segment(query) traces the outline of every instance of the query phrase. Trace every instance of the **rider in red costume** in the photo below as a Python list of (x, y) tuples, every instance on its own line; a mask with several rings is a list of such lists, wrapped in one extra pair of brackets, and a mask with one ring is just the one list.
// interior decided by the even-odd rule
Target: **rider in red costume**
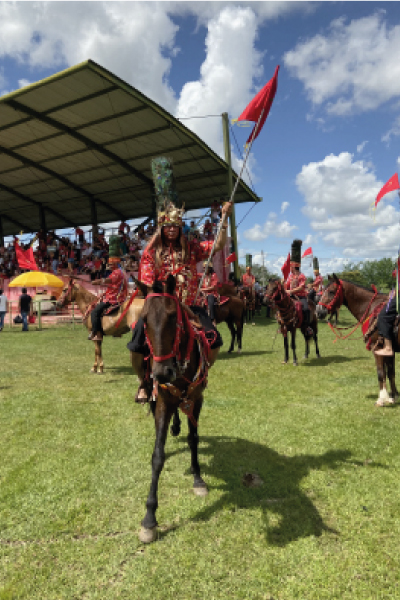
[[(196, 237), (189, 242), (183, 233), (183, 218), (184, 210), (177, 208), (173, 201), (177, 202), (177, 195), (173, 185), (173, 177), (171, 164), (166, 158), (162, 157), (152, 161), (153, 178), (158, 202), (162, 208), (158, 213), (158, 229), (144, 251), (140, 265), (139, 276), (139, 281), (147, 286), (152, 286), (155, 281), (165, 281), (168, 275), (172, 274), (176, 276), (176, 294), (184, 306), (189, 307), (188, 311), (197, 315), (206, 333), (212, 331), (214, 340), (211, 346), (211, 361), (214, 362), (222, 342), (221, 338), (204, 309), (194, 305), (198, 284), (197, 263), (208, 258), (213, 242), (209, 241), (200, 242)], [(145, 379), (144, 358), (148, 353), (148, 348), (145, 341), (144, 322), (139, 317), (134, 329), (132, 339), (127, 346), (131, 353), (131, 361), (134, 370), (137, 374), (140, 382), (136, 400), (142, 403), (148, 401), (150, 392), (149, 386)], [(227, 225), (224, 225), (215, 246), (216, 253), (226, 245), (226, 231)], [(229, 215), (231, 211), (231, 203), (226, 203), (222, 210), (223, 214)]]

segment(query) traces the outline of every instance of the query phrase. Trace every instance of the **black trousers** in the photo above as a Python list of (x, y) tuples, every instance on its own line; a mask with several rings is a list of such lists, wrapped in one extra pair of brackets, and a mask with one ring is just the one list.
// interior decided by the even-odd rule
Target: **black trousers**
[(96, 306), (91, 313), (92, 331), (94, 334), (100, 331), (103, 333), (101, 319), (104, 311), (110, 307), (112, 303), (106, 302), (99, 302)]
[(209, 315), (212, 321), (216, 320), (215, 319), (215, 297), (212, 293), (207, 296), (207, 300)]
[[(209, 317), (204, 308), (196, 306), (192, 306), (191, 309), (194, 314), (197, 315), (203, 327), (206, 336), (210, 343), (211, 349), (220, 348), (223, 344), (222, 338), (217, 329), (213, 326), (211, 318)], [(143, 319), (140, 316), (135, 325), (132, 336), (132, 340), (127, 344), (127, 348), (131, 351), (142, 354), (145, 356), (149, 356), (149, 349), (146, 342), (144, 323)]]
[(396, 296), (387, 304), (386, 304), (378, 315), (377, 326), (379, 333), (385, 338), (392, 340), (393, 336), (393, 328), (395, 320), (397, 315), (396, 306)]

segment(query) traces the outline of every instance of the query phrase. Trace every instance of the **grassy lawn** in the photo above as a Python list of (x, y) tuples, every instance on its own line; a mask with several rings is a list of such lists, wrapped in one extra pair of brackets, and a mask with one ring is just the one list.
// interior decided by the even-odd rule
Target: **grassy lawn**
[[(278, 335), (273, 347), (276, 324), (258, 317), (256, 327), (246, 326), (242, 355), (227, 355), (229, 331), (221, 326), (225, 344), (211, 373), (200, 420), (200, 464), (211, 493), (204, 499), (193, 495), (185, 424), (180, 438), (167, 438), (167, 460), (160, 481), (158, 520), (161, 528), (158, 542), (145, 547), (136, 537), (144, 514), (151, 473), (150, 460), (154, 442), (154, 424), (146, 409), (133, 403), (136, 381), (129, 364), (128, 337), (104, 340), (105, 375), (90, 375), (94, 349), (81, 326), (25, 332), (6, 329), (0, 333), (0, 600), (32, 599), (245, 600), (400, 599), (400, 412), (398, 408), (375, 409), (378, 390), (373, 358), (366, 350), (357, 332), (351, 339), (333, 344), (333, 335), (326, 324), (320, 324), (320, 361), (312, 347), (310, 360), (283, 366), (283, 339)], [(242, 477), (247, 473), (257, 474), (263, 482), (260, 487), (245, 487)], [(298, 335), (298, 357), (303, 356), (303, 339)], [(354, 321), (346, 312), (340, 311), (346, 325)]]

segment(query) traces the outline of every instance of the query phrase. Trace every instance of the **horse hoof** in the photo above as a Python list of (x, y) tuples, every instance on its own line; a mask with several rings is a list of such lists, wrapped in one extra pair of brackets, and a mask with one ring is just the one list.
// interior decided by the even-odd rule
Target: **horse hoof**
[(237, 350), (238, 354), (242, 353), (241, 352), (241, 349), (240, 348)]
[(93, 373), (97, 373), (97, 369), (93, 367), (93, 368), (90, 369), (90, 372)]
[(139, 533), (139, 539), (141, 542), (146, 544), (154, 542), (157, 538), (157, 527), (152, 528), (150, 529), (143, 527), (141, 527), (141, 529)]
[(103, 374), (103, 370), (99, 370), (98, 369), (97, 374)]
[(206, 485), (202, 486), (199, 486), (193, 487), (193, 491), (195, 495), (202, 497), (208, 495), (208, 490)]
[(287, 364), (287, 361), (281, 361), (283, 362), (280, 364), (285, 365)]
[(232, 350), (234, 349), (230, 349), (229, 348), (228, 353), (232, 353)]
[(172, 427), (170, 428), (170, 432), (173, 437), (177, 437), (180, 433), (180, 428), (174, 429), (176, 428)]
[(293, 366), (296, 366), (297, 368), (298, 364), (297, 362), (293, 362)]

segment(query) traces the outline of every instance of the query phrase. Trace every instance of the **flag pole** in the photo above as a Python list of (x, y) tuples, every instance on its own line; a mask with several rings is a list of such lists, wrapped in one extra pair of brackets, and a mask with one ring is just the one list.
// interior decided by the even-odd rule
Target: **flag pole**
[[(234, 197), (251, 150), (251, 148), (257, 132), (265, 110), (265, 106), (260, 114), (259, 118), (255, 126), (249, 143), (247, 149), (242, 165), (240, 172), (237, 178), (230, 197), (229, 202), (234, 203)], [(221, 219), (218, 228), (217, 232), (215, 236), (214, 242), (209, 255), (203, 274), (199, 283), (194, 303), (196, 302), (203, 284), (209, 265), (215, 252), (216, 243), (219, 239), (222, 229), (226, 221), (227, 217), (225, 213)]]

